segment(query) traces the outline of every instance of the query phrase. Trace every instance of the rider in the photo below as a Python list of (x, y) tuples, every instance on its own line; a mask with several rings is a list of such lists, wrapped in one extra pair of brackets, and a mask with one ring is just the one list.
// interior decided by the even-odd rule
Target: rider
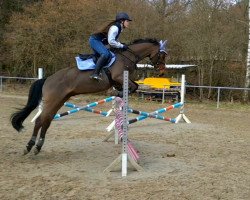
[(118, 41), (117, 41), (120, 34), (123, 30), (123, 29), (128, 28), (130, 20), (131, 21), (132, 21), (128, 14), (124, 12), (121, 12), (116, 15), (116, 19), (109, 23), (109, 24), (99, 31), (92, 34), (89, 39), (89, 43), (95, 54), (99, 56), (98, 60), (97, 60), (94, 72), (90, 77), (90, 78), (98, 80), (102, 80), (100, 76), (100, 72), (103, 66), (108, 62), (111, 57), (111, 52), (107, 48), (105, 45), (109, 45), (114, 48), (118, 48), (121, 49), (126, 50), (129, 48), (124, 44), (123, 44)]

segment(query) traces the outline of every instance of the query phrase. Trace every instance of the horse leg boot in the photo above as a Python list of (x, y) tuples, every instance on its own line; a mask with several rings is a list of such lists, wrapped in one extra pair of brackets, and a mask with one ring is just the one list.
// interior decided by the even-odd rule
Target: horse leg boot
[(129, 80), (129, 93), (133, 93), (137, 91), (135, 90), (137, 90), (139, 86), (136, 82), (131, 80), (130, 78)]
[(35, 125), (32, 136), (31, 138), (27, 144), (25, 149), (24, 150), (24, 155), (28, 154), (31, 150), (35, 144), (36, 143), (36, 139), (38, 134), (38, 132), (41, 127), (41, 120), (40, 115), (36, 120)]
[(42, 126), (39, 140), (38, 141), (34, 150), (34, 154), (36, 155), (40, 152), (45, 140), (45, 138), (46, 132), (49, 127), (51, 123), (52, 119), (48, 118), (49, 119), (46, 119)]
[(44, 143), (45, 139), (45, 134), (44, 137), (40, 137), (36, 146), (34, 150), (34, 154), (37, 155), (40, 151)]
[(32, 136), (28, 143), (27, 144), (25, 149), (24, 150), (23, 154), (25, 155), (29, 153), (34, 145), (35, 145), (36, 140), (36, 136), (33, 136), (32, 134)]
[(102, 68), (105, 64), (107, 60), (106, 56), (105, 55), (101, 55), (97, 61), (94, 72), (90, 77), (91, 79), (102, 80), (100, 76), (100, 72)]

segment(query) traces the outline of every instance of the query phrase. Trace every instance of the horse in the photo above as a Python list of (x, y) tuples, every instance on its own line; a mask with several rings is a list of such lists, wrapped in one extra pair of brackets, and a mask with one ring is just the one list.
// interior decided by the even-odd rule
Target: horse
[[(136, 69), (136, 64), (144, 58), (148, 57), (155, 69), (160, 70), (161, 74), (165, 67), (165, 58), (167, 54), (166, 45), (166, 41), (158, 41), (155, 39), (145, 38), (147, 39), (137, 39), (128, 45), (128, 50), (124, 51), (116, 52), (116, 60), (110, 68), (103, 73), (102, 70), (102, 80), (100, 81), (94, 80), (89, 78), (92, 72), (93, 71), (81, 71), (76, 67), (70, 67), (62, 69), (53, 74), (47, 78), (40, 79), (36, 81), (31, 85), (26, 106), (11, 115), (11, 123), (14, 129), (15, 129), (19, 132), (24, 128), (23, 123), (24, 121), (29, 115), (39, 104), (41, 101), (43, 104), (43, 108), (42, 112), (35, 122), (32, 137), (28, 142), (24, 151), (24, 154), (29, 153), (35, 144), (34, 155), (38, 154), (41, 150), (45, 140), (46, 133), (56, 113), (71, 96), (80, 94), (95, 93), (107, 90), (113, 86), (118, 84), (123, 85), (123, 71), (127, 70), (131, 75)], [(128, 83), (129, 87), (129, 93), (135, 92), (138, 88), (138, 84), (129, 79)], [(36, 144), (37, 136), (40, 129), (40, 136)]]

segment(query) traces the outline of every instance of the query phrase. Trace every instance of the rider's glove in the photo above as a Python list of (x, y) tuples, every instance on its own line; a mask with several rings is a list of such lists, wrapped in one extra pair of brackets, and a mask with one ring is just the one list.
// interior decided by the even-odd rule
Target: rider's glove
[(123, 45), (122, 50), (126, 51), (127, 49), (128, 51), (128, 46), (124, 44)]

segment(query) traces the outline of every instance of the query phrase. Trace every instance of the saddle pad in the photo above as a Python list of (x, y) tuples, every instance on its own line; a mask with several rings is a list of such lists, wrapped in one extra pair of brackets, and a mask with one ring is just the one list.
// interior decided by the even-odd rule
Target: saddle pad
[[(78, 55), (77, 57), (75, 57), (78, 69), (81, 70), (91, 70), (95, 69), (95, 64), (92, 58), (84, 60), (81, 60)], [(105, 66), (103, 67), (107, 68), (111, 66), (114, 62), (116, 59), (116, 58), (115, 54), (111, 52), (112, 56), (112, 57), (109, 63)]]

